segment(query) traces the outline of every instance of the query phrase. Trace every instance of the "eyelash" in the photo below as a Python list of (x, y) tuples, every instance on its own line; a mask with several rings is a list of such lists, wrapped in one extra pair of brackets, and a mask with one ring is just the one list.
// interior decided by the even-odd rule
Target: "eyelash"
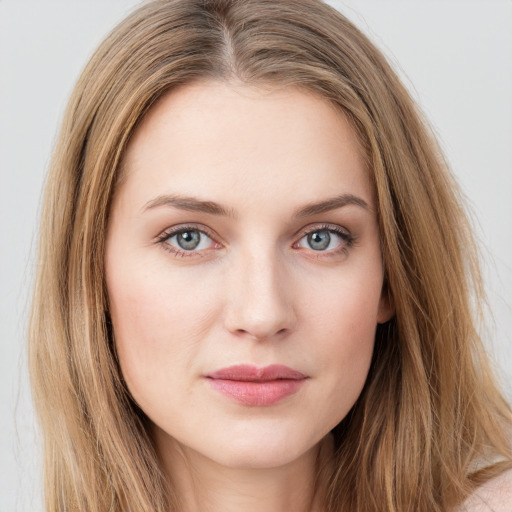
[[(313, 258), (320, 258), (331, 257), (343, 254), (347, 254), (351, 248), (356, 244), (356, 237), (345, 230), (335, 225), (324, 224), (319, 226), (315, 226), (310, 229), (306, 229), (302, 231), (298, 241), (293, 244), (294, 247), (306, 236), (313, 233), (325, 231), (336, 234), (341, 238), (342, 242), (341, 247), (328, 251), (315, 251), (311, 248), (312, 253), (317, 253)], [(176, 235), (189, 231), (196, 231), (210, 238), (213, 242), (217, 243), (214, 235), (206, 229), (193, 225), (186, 225), (175, 228), (172, 228), (165, 231), (157, 237), (156, 242), (162, 245), (163, 249), (178, 257), (204, 257), (204, 251), (196, 251), (192, 250), (188, 251), (179, 249), (174, 246), (167, 243), (168, 239)]]

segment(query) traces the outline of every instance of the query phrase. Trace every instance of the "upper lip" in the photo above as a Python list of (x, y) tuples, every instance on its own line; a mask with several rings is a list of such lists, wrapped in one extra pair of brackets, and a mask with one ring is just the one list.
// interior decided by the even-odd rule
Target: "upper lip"
[(257, 382), (263, 382), (288, 379), (289, 380), (297, 380), (306, 379), (305, 375), (298, 371), (283, 365), (275, 364), (264, 367), (259, 367), (244, 364), (227, 367), (213, 372), (206, 375), (207, 378), (238, 381)]

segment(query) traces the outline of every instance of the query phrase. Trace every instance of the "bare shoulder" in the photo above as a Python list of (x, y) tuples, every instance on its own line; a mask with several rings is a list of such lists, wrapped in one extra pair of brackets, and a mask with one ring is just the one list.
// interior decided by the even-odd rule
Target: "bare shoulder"
[(456, 512), (512, 512), (512, 470), (509, 470), (494, 478), (484, 484), (480, 487), (458, 508)]

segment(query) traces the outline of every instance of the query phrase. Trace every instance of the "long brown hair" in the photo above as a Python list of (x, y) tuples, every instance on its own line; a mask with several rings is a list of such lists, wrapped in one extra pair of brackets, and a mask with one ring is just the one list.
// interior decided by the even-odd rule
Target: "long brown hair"
[(397, 310), (394, 319), (378, 328), (372, 366), (362, 395), (334, 432), (336, 467), (329, 481), (327, 510), (362, 512), (443, 511), (459, 502), (479, 483), (511, 465), (512, 454), (508, 437), (512, 413), (496, 387), (476, 327), (482, 292), (476, 252), (457, 189), (430, 131), (401, 83), (382, 55), (367, 38), (336, 10), (316, 0), (158, 0), (146, 3), (115, 28), (92, 57), (77, 84), (69, 104), (48, 176), (42, 219), (38, 272), (31, 319), (29, 354), (33, 393), (44, 439), (46, 506), (49, 511), (167, 511), (175, 509), (171, 486), (166, 482), (147, 431), (144, 414), (134, 405), (123, 383), (113, 345), (104, 276), (104, 245), (110, 207), (126, 142), (145, 113), (164, 92), (199, 79), (234, 80), (249, 84), (276, 84), (304, 88), (332, 102), (345, 112), (361, 140), (376, 192), (387, 287)]

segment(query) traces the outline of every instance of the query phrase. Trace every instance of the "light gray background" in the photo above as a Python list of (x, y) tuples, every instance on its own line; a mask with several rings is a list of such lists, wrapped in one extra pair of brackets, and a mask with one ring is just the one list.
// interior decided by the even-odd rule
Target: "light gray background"
[[(139, 2), (133, 0), (0, 0), (0, 341), (0, 512), (42, 510), (39, 479), (39, 452), (30, 401), (25, 364), (25, 334), (27, 318), (27, 300), (33, 275), (33, 260), (41, 188), (60, 118), (75, 79), (93, 50), (110, 28)], [(431, 121), (468, 198), (485, 258), (485, 274), (494, 322), (489, 321), (487, 341), (498, 362), (497, 369), (510, 397), (512, 393), (512, 129), (512, 0), (346, 0), (331, 2), (362, 28), (395, 63), (400, 62), (399, 72)]]

